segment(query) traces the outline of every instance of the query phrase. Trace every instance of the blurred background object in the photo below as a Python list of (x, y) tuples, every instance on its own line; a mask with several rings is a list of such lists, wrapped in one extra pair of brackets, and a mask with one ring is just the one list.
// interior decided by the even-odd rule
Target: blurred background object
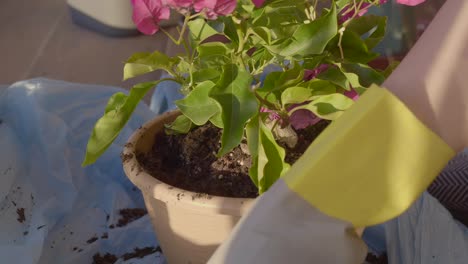
[[(101, 0), (97, 1), (93, 0), (67, 0), (67, 3), (70, 8), (70, 14), (73, 22), (88, 29), (93, 30), (102, 34), (114, 37), (120, 37), (137, 35), (138, 31), (132, 19), (132, 6), (130, 0)], [(176, 26), (184, 18), (176, 13), (172, 13), (170, 19), (161, 22), (161, 25), (166, 27), (171, 26)]]
[(402, 15), (403, 31), (402, 49), (406, 52), (412, 47), (422, 34), (430, 23), (438, 11), (442, 6), (446, 0), (430, 0), (416, 7), (412, 7), (400, 5)]
[(113, 36), (125, 36), (139, 34), (132, 20), (132, 8), (130, 0), (101, 0), (97, 1), (93, 0), (67, 0), (67, 3), (70, 8), (70, 14), (73, 22), (79, 25), (106, 35)]
[(438, 11), (447, 0), (429, 0), (415, 7), (407, 6), (395, 3), (397, 1), (388, 1), (388, 3), (379, 8), (373, 8), (370, 13), (378, 15), (384, 15), (388, 16), (387, 27), (387, 34), (382, 43), (376, 48), (378, 52), (387, 57), (394, 57), (398, 59), (402, 59), (419, 38), (430, 23)]
[[(152, 80), (159, 78), (159, 72), (149, 74), (133, 80), (122, 81), (123, 62), (135, 52), (151, 52), (155, 50), (161, 50), (166, 53), (175, 54), (182, 50), (171, 43), (163, 33), (159, 33), (153, 36), (147, 36), (139, 34), (117, 38), (102, 34), (87, 27), (80, 26), (73, 22), (70, 6), (63, 0), (43, 0), (39, 1), (23, 0), (1, 0), (0, 5), (0, 56), (3, 60), (0, 64), (0, 84), (7, 85), (22, 80), (38, 77), (43, 77), (81, 83), (109, 85), (130, 88), (133, 84), (147, 80)], [(128, 8), (130, 8), (130, 0), (112, 0), (110, 5), (119, 2), (126, 3)], [(177, 31), (174, 27), (167, 27), (168, 31), (175, 35)], [(132, 9), (127, 12), (127, 21)], [(93, 3), (105, 2), (100, 0)], [(107, 6), (109, 10), (114, 9)]]

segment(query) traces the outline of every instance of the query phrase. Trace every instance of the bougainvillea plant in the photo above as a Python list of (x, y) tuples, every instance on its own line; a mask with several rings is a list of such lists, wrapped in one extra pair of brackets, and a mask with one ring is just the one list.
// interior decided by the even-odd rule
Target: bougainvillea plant
[[(124, 67), (124, 80), (157, 70), (163, 70), (171, 77), (135, 85), (128, 94), (116, 93), (110, 98), (103, 117), (98, 120), (88, 143), (84, 166), (93, 163), (110, 145), (118, 135), (145, 94), (159, 83), (169, 81), (178, 83), (185, 98), (175, 102), (182, 114), (171, 124), (167, 125), (167, 133), (187, 133), (192, 128), (209, 122), (222, 129), (221, 147), (217, 155), (222, 157), (246, 139), (252, 161), (249, 175), (261, 193), (268, 189), (291, 166), (284, 161), (285, 153), (279, 142), (294, 146), (297, 141), (296, 131), (314, 125), (321, 119), (336, 120), (372, 83), (381, 84), (392, 69), (378, 71), (367, 64), (380, 55), (372, 51), (385, 35), (386, 17), (366, 13), (371, 7), (386, 4), (386, 0), (183, 0), (132, 0), (133, 10), (133, 19), (139, 30), (145, 34), (154, 34), (161, 30), (176, 44), (185, 47), (185, 55), (169, 56), (158, 51), (151, 53), (136, 53), (128, 59)], [(176, 38), (158, 26), (160, 21), (168, 19), (172, 10), (181, 14), (185, 17)], [(417, 5), (424, 0), (397, 0), (396, 2), (407, 5)]]

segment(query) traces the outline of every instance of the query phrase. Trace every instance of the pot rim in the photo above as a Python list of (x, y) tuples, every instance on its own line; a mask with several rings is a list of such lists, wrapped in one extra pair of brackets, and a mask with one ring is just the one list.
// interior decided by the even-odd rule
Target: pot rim
[(123, 166), (125, 173), (132, 183), (136, 185), (143, 193), (144, 195), (148, 195), (167, 204), (173, 204), (179, 206), (186, 207), (198, 211), (211, 211), (220, 214), (243, 216), (252, 206), (256, 199), (250, 198), (241, 198), (225, 197), (198, 193), (186, 190), (164, 183), (146, 172), (136, 158), (136, 147), (139, 140), (151, 127), (163, 123), (167, 123), (167, 120), (180, 115), (180, 111), (174, 110), (160, 115), (146, 123), (133, 133), (125, 145), (122, 153), (125, 158), (123, 162)]

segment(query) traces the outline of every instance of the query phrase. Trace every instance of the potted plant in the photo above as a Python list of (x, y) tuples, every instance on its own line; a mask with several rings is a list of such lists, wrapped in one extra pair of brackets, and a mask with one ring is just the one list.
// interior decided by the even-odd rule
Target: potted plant
[[(110, 98), (103, 117), (98, 120), (88, 143), (84, 166), (93, 163), (115, 139), (144, 95), (161, 82), (177, 82), (186, 98), (176, 101), (178, 111), (164, 114), (146, 124), (131, 137), (122, 154), (124, 169), (130, 180), (142, 190), (147, 207), (163, 250), (170, 263), (204, 263), (254, 200), (284, 174), (318, 134), (352, 105), (371, 83), (381, 84), (395, 65), (390, 65), (384, 72), (370, 67), (369, 62), (378, 57), (372, 50), (385, 36), (386, 17), (365, 14), (369, 8), (383, 4), (387, 0), (344, 0), (330, 1), (308, 0), (132, 0), (134, 21), (143, 33), (150, 35), (162, 30), (176, 44), (185, 47), (185, 54), (170, 56), (157, 51), (150, 53), (137, 53), (130, 57), (124, 67), (124, 79), (159, 70), (165, 71), (170, 77), (133, 86), (128, 95), (119, 92)], [(185, 17), (177, 38), (158, 26), (160, 21), (168, 19), (171, 8)], [(400, 0), (396, 2), (413, 5), (423, 1)]]

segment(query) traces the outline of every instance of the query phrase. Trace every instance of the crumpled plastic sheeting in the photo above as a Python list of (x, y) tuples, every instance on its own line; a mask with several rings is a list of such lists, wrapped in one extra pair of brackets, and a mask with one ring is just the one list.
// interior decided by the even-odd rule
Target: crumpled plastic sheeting
[[(180, 92), (180, 84), (172, 81), (167, 81), (159, 83), (152, 95), (150, 105), (150, 109), (157, 114), (161, 114), (167, 111), (174, 110), (177, 108), (174, 102), (175, 100), (182, 99), (184, 96)], [(161, 78), (171, 77), (163, 74)]]
[(367, 228), (364, 233), (364, 239), (370, 248), (375, 252), (379, 254), (387, 252), (389, 264), (418, 264), (437, 263), (464, 264), (468, 263), (468, 228), (459, 222), (453, 219), (452, 215), (433, 197), (425, 192), (405, 213), (398, 217), (381, 225)]
[(456, 264), (468, 263), (468, 229), (459, 222), (454, 220), (449, 212), (434, 198), (428, 194), (424, 194), (411, 208), (407, 213), (398, 218), (393, 220), (386, 224), (385, 230), (388, 256), (392, 256), (389, 262), (390, 264), (403, 263), (447, 263)]
[[(81, 167), (87, 141), (96, 120), (101, 116), (110, 95), (123, 89), (102, 86), (77, 84), (43, 79), (35, 79), (16, 83), (0, 90), (0, 235), (0, 263), (30, 264), (34, 263), (45, 264), (55, 263), (72, 264), (92, 263), (92, 256), (97, 253), (103, 255), (108, 252), (119, 257), (126, 253), (132, 252), (134, 248), (157, 247), (158, 243), (147, 215), (123, 227), (109, 228), (110, 225), (117, 223), (120, 216), (118, 210), (125, 208), (145, 208), (141, 194), (124, 175), (119, 155), (123, 145), (134, 130), (155, 115), (146, 105), (140, 105), (124, 130), (107, 152), (93, 165), (86, 168)], [(157, 252), (140, 259), (119, 260), (115, 263), (127, 263), (154, 264), (165, 263), (163, 256)], [(94, 237), (99, 238), (94, 242), (88, 241)]]

